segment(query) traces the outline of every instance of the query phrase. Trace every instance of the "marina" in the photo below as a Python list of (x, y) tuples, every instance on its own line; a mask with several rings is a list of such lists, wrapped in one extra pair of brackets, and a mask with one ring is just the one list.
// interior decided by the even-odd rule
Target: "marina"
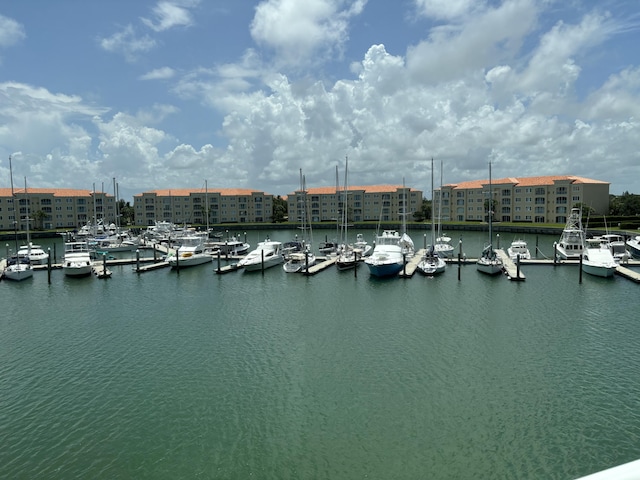
[[(329, 265), (314, 275), (288, 274), (278, 267), (250, 273), (236, 267), (240, 257), (220, 257), (220, 268), (231, 267), (227, 275), (217, 275), (218, 260), (177, 271), (165, 267), (143, 273), (140, 269), (162, 265), (162, 252), (144, 248), (94, 260), (112, 272), (111, 279), (69, 278), (59, 269), (36, 266), (32, 280), (0, 284), (4, 310), (0, 325), (0, 380), (3, 426), (1, 478), (31, 477), (268, 478), (576, 478), (636, 460), (640, 423), (637, 412), (640, 330), (632, 303), (639, 285), (619, 275), (609, 279), (580, 275), (579, 262), (552, 259), (554, 236), (541, 236), (536, 242), (542, 255), (520, 263), (527, 282), (513, 282), (476, 272), (475, 259), (463, 253), (480, 251), (485, 234), (464, 233), (460, 257), (449, 259), (447, 271), (438, 277), (375, 278), (361, 262), (355, 274)], [(291, 239), (291, 232), (252, 232), (249, 244), (265, 238)], [(639, 272), (638, 260), (632, 260), (620, 270)]]

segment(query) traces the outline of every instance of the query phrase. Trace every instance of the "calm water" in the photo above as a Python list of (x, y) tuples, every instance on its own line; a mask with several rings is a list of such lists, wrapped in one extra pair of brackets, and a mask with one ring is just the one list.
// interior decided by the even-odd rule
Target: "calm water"
[[(46, 272), (36, 272), (32, 281), (0, 284), (0, 478), (46, 478), (395, 479), (569, 479), (640, 458), (640, 323), (637, 319), (639, 286), (620, 277), (609, 280), (586, 276), (579, 285), (577, 266), (525, 266), (526, 283), (482, 276), (473, 266), (462, 267), (460, 282), (456, 266), (436, 278), (375, 280), (363, 264), (357, 274), (330, 269), (312, 277), (284, 273), (279, 266), (264, 272), (215, 275), (213, 264), (175, 272), (167, 269), (136, 275), (131, 266), (113, 267), (112, 279), (68, 279), (55, 270), (48, 285)], [(463, 247), (468, 256), (478, 256), (483, 236), (464, 233)], [(555, 238), (539, 236), (540, 248), (550, 256)], [(288, 232), (272, 232), (272, 239), (288, 240)], [(262, 236), (252, 232), (248, 240), (254, 245)], [(413, 237), (420, 246), (422, 232)]]

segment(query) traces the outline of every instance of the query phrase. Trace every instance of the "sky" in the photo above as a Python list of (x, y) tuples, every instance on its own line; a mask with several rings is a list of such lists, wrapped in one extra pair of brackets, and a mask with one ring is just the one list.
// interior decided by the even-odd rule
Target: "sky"
[(637, 0), (153, 0), (36, 0), (0, 1), (0, 186), (10, 186), (9, 155), (12, 159), (14, 183), (31, 187), (94, 189), (113, 193), (114, 178), (121, 198), (131, 202), (134, 194), (157, 189), (247, 188), (285, 196), (299, 188), (301, 170), (308, 188), (343, 184), (347, 157), (349, 185), (406, 184), (430, 198), (431, 158), (435, 160), (436, 185), (488, 178), (489, 161), (493, 178), (551, 175), (574, 175), (610, 182), (610, 194), (640, 193), (640, 15)]

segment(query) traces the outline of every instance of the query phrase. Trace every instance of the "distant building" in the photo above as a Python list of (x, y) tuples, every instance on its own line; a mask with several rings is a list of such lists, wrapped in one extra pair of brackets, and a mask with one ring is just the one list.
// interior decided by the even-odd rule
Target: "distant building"
[[(596, 213), (605, 214), (609, 211), (609, 189), (610, 183), (576, 176), (541, 176), (537, 177), (492, 179), (492, 194), (494, 209), (494, 220), (507, 222), (554, 223), (565, 224), (572, 207), (581, 204), (592, 208)], [(438, 212), (440, 197), (439, 190), (442, 194), (441, 216), (442, 220), (465, 221), (486, 221), (489, 192), (489, 179), (444, 185), (436, 191), (433, 211)]]
[[(384, 185), (380, 186), (354, 186), (348, 188), (347, 203), (347, 222), (373, 221), (394, 222), (398, 223), (402, 222), (402, 214), (406, 212), (406, 220), (411, 222), (413, 213), (421, 209), (422, 199), (422, 191), (407, 187), (395, 185)], [(303, 217), (303, 208), (306, 198), (307, 212), (306, 218), (314, 222), (340, 221), (344, 206), (344, 190), (333, 187), (308, 188), (305, 193), (300, 189), (287, 196), (289, 223), (299, 223)]]
[(221, 189), (173, 189), (155, 190), (134, 195), (134, 211), (136, 225), (152, 225), (157, 221), (168, 221), (179, 224), (185, 223), (194, 224), (206, 224), (208, 214), (208, 223), (212, 224), (229, 223), (266, 223), (271, 222), (273, 203), (273, 195), (256, 190), (231, 188)]
[(14, 188), (13, 198), (10, 188), (0, 188), (0, 230), (14, 230), (16, 221), (18, 230), (26, 230), (28, 217), (30, 229), (42, 228), (47, 229), (61, 228), (68, 229), (75, 229), (83, 226), (90, 222), (103, 221), (105, 225), (115, 223), (116, 217), (115, 201), (114, 197), (103, 192), (95, 192), (88, 190), (62, 189), (28, 188), (25, 194), (25, 188)]

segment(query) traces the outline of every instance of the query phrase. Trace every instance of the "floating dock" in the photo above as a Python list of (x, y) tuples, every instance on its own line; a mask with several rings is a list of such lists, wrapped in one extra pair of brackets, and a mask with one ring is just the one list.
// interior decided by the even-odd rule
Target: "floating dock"
[(216, 268), (215, 271), (218, 274), (224, 274), (236, 271), (240, 269), (241, 268), (237, 263), (233, 263), (222, 267)]
[(502, 261), (503, 266), (503, 270), (507, 276), (510, 280), (519, 281), (524, 281), (526, 277), (518, 266), (509, 256), (504, 250), (500, 249), (495, 249), (494, 251)]
[(635, 282), (636, 283), (640, 283), (640, 272), (633, 270), (630, 269), (621, 265), (618, 265), (616, 269), (616, 273), (626, 278)]
[(399, 273), (398, 276), (402, 278), (411, 278), (414, 274), (417, 268), (417, 266), (420, 262), (425, 252), (425, 249), (420, 249), (409, 259), (407, 260), (402, 269)]
[(324, 260), (309, 267), (307, 271), (303, 272), (306, 275), (314, 275), (319, 272), (324, 270), (336, 263), (338, 256), (332, 256), (330, 257), (325, 257)]
[(92, 266), (92, 270), (93, 274), (102, 279), (110, 278), (112, 274), (112, 272), (101, 262), (99, 263), (94, 263)]
[(149, 271), (155, 270), (168, 267), (169, 263), (166, 261), (159, 261), (161, 262), (157, 262), (135, 268), (134, 271), (137, 273), (143, 273)]

